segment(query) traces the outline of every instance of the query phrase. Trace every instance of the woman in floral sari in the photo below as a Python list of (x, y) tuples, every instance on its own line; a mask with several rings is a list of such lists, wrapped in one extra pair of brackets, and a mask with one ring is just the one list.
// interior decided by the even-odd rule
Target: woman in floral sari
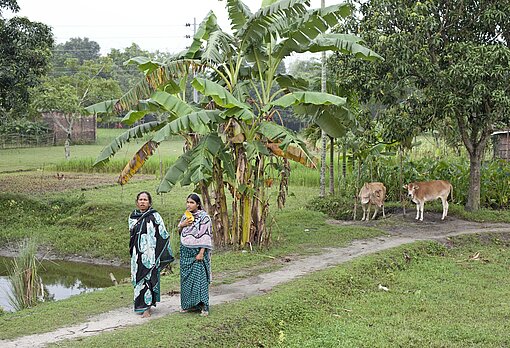
[(211, 281), (211, 268), (210, 259), (212, 248), (212, 241), (211, 220), (208, 214), (203, 210), (199, 196), (195, 194), (190, 194), (186, 200), (187, 212), (182, 217), (178, 226), (181, 234), (180, 259), (181, 293), (181, 312), (186, 312), (194, 310), (200, 310), (202, 316), (207, 316), (209, 311), (209, 285)]
[(137, 195), (136, 202), (137, 208), (131, 214), (128, 219), (130, 232), (131, 278), (134, 289), (134, 312), (141, 313), (143, 318), (151, 316), (151, 307), (156, 306), (156, 302), (160, 302), (160, 271), (174, 260), (169, 241), (169, 234), (166, 229), (163, 220), (158, 212), (151, 207), (152, 201), (151, 195), (147, 192), (141, 192)]

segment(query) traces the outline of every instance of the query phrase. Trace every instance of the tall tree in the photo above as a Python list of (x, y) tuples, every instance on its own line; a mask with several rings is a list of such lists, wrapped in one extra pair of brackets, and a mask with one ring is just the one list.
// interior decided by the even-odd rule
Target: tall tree
[(26, 111), (29, 103), (29, 89), (37, 85), (41, 76), (47, 72), (53, 43), (51, 28), (44, 24), (31, 21), (24, 17), (13, 17), (7, 20), (3, 16), (3, 10), (8, 9), (15, 13), (20, 10), (16, 0), (0, 0), (0, 112), (11, 112), (21, 115)]
[[(293, 132), (274, 122), (280, 108), (294, 106), (299, 113), (306, 114), (332, 136), (336, 136), (344, 113), (339, 113), (346, 99), (326, 93), (303, 91), (292, 77), (277, 73), (283, 59), (293, 52), (308, 52), (337, 51), (354, 54), (361, 58), (372, 60), (380, 56), (360, 44), (362, 40), (352, 35), (328, 34), (328, 30), (351, 13), (346, 4), (335, 5), (322, 9), (309, 9), (309, 0), (267, 1), (269, 5), (252, 14), (243, 1), (229, 0), (227, 3), (233, 34), (226, 33), (218, 26), (215, 16), (211, 11), (200, 25), (189, 48), (165, 64), (139, 58), (135, 60), (146, 73), (146, 78), (117, 102), (90, 106), (89, 111), (128, 110), (135, 107), (125, 118), (131, 125), (149, 110), (159, 108), (169, 113), (168, 120), (137, 126), (120, 136), (102, 151), (97, 163), (107, 161), (130, 138), (143, 136), (146, 132), (157, 131), (150, 141), (138, 152), (119, 179), (124, 182), (136, 171), (159, 143), (174, 134), (181, 134), (187, 141), (187, 151), (170, 167), (158, 188), (158, 192), (166, 192), (178, 183), (185, 185), (194, 184), (202, 193), (210, 214), (214, 220), (215, 239), (218, 244), (231, 243), (243, 246), (249, 243), (263, 243), (269, 241), (270, 235), (266, 222), (270, 207), (268, 189), (275, 175), (280, 176), (279, 204), (284, 204), (289, 172), (288, 158), (306, 165), (314, 165), (304, 144)], [(202, 95), (201, 108), (185, 103), (183, 95), (188, 75), (197, 72), (192, 84)], [(232, 194), (232, 207), (229, 214), (225, 192)], [(151, 99), (138, 102), (149, 95)]]
[(93, 60), (97, 60), (100, 56), (100, 45), (96, 42), (86, 37), (84, 38), (76, 37), (78, 38), (71, 38), (63, 44), (57, 44), (54, 49), (54, 52), (52, 61), (54, 67), (61, 67), (65, 65), (67, 60), (71, 58), (76, 58), (81, 65), (84, 61)]
[(491, 132), (500, 125), (508, 126), (510, 122), (509, 58), (510, 20), (510, 1), (489, 0), (485, 1), (469, 0), (457, 1), (439, 0), (417, 1), (385, 0), (350, 0), (358, 10), (361, 21), (348, 23), (349, 29), (362, 34), (371, 46), (385, 57), (385, 61), (365, 70), (370, 82), (366, 86), (367, 100), (382, 102), (384, 109), (405, 106), (406, 112), (415, 118), (410, 132), (436, 124), (457, 124), (457, 130), (449, 134), (457, 134), (467, 150), (470, 158), (470, 186), (466, 208), (472, 210), (480, 208), (480, 166)]

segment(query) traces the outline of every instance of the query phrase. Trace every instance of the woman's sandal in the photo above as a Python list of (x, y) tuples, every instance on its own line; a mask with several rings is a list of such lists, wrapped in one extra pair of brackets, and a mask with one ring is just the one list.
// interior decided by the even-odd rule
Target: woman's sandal
[(209, 313), (207, 310), (203, 310), (202, 308), (200, 315), (200, 316), (205, 317), (206, 317), (210, 314)]
[(191, 311), (190, 309), (184, 309), (180, 308), (179, 311), (181, 313), (187, 313)]

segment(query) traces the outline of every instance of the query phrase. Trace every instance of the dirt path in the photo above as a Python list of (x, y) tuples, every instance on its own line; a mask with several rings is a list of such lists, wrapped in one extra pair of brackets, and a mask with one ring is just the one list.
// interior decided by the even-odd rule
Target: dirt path
[[(281, 270), (252, 277), (228, 285), (212, 286), (210, 293), (210, 301), (213, 306), (219, 304), (240, 300), (252, 296), (263, 294), (269, 291), (277, 285), (285, 283), (305, 274), (340, 264), (358, 257), (420, 240), (441, 240), (447, 237), (464, 234), (495, 232), (510, 232), (510, 224), (493, 224), (469, 222), (450, 217), (445, 221), (440, 221), (440, 215), (431, 213), (425, 215), (425, 221), (421, 223), (414, 221), (414, 212), (404, 217), (395, 215), (383, 220), (369, 221), (366, 225), (380, 228), (388, 232), (387, 236), (355, 241), (347, 247), (325, 249), (323, 254), (304, 258), (290, 262)], [(180, 302), (179, 295), (173, 296), (162, 296), (162, 301), (157, 307), (150, 319), (142, 319), (138, 316), (133, 314), (132, 308), (120, 308), (91, 318), (87, 322), (55, 330), (51, 332), (21, 337), (13, 340), (0, 340), (0, 347), (40, 347), (66, 339), (74, 339), (94, 335), (124, 327), (142, 324), (149, 320), (157, 319), (178, 311)], [(328, 223), (346, 225), (361, 224), (361, 222), (343, 221), (330, 221)]]

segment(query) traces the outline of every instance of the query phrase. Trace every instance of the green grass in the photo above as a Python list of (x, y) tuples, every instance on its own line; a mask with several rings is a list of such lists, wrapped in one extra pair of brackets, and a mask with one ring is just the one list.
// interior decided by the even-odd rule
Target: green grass
[[(491, 240), (460, 237), (452, 239), (453, 249), (448, 249), (434, 242), (419, 242), (358, 259), (343, 265), (315, 273), (279, 287), (267, 294), (231, 304), (213, 305), (210, 316), (206, 319), (193, 315), (175, 314), (137, 326), (74, 341), (62, 342), (58, 346), (79, 347), (105, 347), (110, 346), (139, 347), (149, 334), (151, 346), (165, 347), (435, 347), (506, 347), (510, 345), (508, 330), (509, 311), (508, 290), (510, 286), (508, 250), (510, 242), (494, 234)], [(379, 283), (390, 289), (386, 292), (378, 289)], [(476, 252), (480, 254), (478, 259), (469, 258)]]
[[(72, 171), (82, 171), (87, 172), (91, 170), (90, 166), (98, 156), (102, 149), (125, 130), (113, 129), (98, 129), (96, 144), (88, 145), (71, 145), (71, 156), (69, 161), (64, 160), (64, 146), (52, 146), (28, 148), (4, 149), (0, 149), (0, 156), (2, 160), (0, 163), (0, 172), (9, 172), (40, 169), (47, 170)], [(159, 157), (170, 158), (177, 157), (182, 151), (182, 146), (183, 142), (177, 136), (168, 141), (162, 143), (153, 157), (146, 163), (154, 167), (159, 167)], [(124, 145), (117, 155), (112, 158), (115, 168), (110, 171), (119, 172), (118, 168), (122, 168), (129, 161), (144, 142), (144, 139), (138, 139)], [(97, 171), (104, 171), (104, 168)]]
[[(9, 242), (37, 234), (41, 240), (58, 252), (64, 254), (77, 254), (109, 259), (113, 258), (128, 262), (128, 247), (127, 216), (133, 208), (136, 193), (156, 184), (156, 180), (129, 184), (122, 188), (117, 186), (93, 190), (51, 194), (39, 199), (31, 198), (16, 199), (15, 195), (0, 195), (0, 205), (16, 210), (18, 214), (10, 215), (10, 223), (0, 220), (0, 241)], [(323, 247), (344, 246), (354, 239), (373, 237), (385, 233), (372, 228), (332, 226), (326, 223), (325, 214), (305, 210), (302, 206), (303, 197), (309, 197), (317, 193), (314, 189), (291, 186), (286, 208), (281, 211), (275, 211), (272, 216), (273, 242), (270, 248), (254, 248), (253, 252), (217, 250), (214, 256), (215, 283), (229, 283), (248, 276), (277, 269), (282, 266), (278, 259), (288, 255), (299, 257), (319, 251)], [(130, 306), (132, 286), (123, 285), (96, 293), (84, 294), (53, 303), (44, 303), (28, 311), (4, 315), (5, 323), (1, 324), (0, 339), (11, 338), (30, 333), (43, 332), (82, 321), (88, 316), (107, 311), (120, 306)], [(175, 240), (176, 224), (185, 208), (185, 200), (190, 188), (177, 188), (168, 194), (154, 197), (154, 206), (162, 215)], [(178, 288), (176, 275), (161, 278), (163, 293)], [(176, 241), (173, 249), (177, 252)]]

